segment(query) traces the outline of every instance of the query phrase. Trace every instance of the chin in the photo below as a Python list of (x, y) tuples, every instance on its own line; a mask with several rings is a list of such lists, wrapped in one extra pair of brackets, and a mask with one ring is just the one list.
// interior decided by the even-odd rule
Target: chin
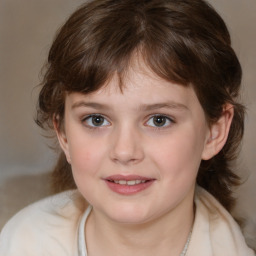
[(124, 224), (142, 224), (146, 222), (151, 219), (148, 213), (149, 211), (143, 208), (142, 209), (138, 207), (130, 206), (120, 206), (116, 208), (110, 208), (107, 214), (109, 218), (116, 222)]

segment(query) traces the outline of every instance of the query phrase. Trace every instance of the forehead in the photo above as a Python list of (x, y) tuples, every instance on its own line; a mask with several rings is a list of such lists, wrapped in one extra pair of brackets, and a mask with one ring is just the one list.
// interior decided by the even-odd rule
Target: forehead
[(105, 106), (111, 106), (117, 109), (123, 106), (138, 109), (142, 109), (148, 106), (166, 105), (182, 109), (195, 107), (200, 108), (199, 102), (192, 86), (186, 86), (171, 82), (164, 79), (155, 74), (155, 73), (142, 62), (141, 62), (136, 59), (130, 67), (120, 76), (117, 74), (113, 75), (101, 88), (89, 94), (73, 93), (68, 98), (69, 103), (78, 106), (80, 101), (84, 101), (92, 103), (99, 103)]

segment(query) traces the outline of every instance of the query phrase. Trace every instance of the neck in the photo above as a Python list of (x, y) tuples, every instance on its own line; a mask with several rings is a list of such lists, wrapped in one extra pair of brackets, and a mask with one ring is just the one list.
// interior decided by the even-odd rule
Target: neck
[(86, 236), (88, 252), (88, 256), (108, 256), (119, 255), (126, 256), (130, 255), (137, 256), (142, 255), (153, 256), (157, 255), (161, 256), (180, 255), (185, 245), (193, 224), (194, 217), (193, 202), (192, 200), (191, 204), (185, 204), (185, 207), (166, 213), (156, 220), (134, 225), (128, 224), (116, 223), (111, 220), (107, 219), (95, 210), (94, 209), (89, 217), (86, 227)]

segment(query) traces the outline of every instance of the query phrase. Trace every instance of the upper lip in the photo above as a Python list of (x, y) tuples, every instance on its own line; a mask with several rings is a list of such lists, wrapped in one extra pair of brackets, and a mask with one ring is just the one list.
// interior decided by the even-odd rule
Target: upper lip
[(116, 175), (112, 175), (105, 178), (103, 179), (105, 180), (114, 181), (118, 181), (122, 180), (126, 181), (137, 180), (143, 180), (147, 181), (150, 180), (154, 180), (154, 178), (148, 177), (137, 175), (122, 175), (118, 174)]

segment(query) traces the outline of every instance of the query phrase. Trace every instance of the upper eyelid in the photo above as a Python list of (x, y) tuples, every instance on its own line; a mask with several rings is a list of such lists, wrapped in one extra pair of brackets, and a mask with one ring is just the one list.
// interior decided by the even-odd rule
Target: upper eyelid
[(109, 119), (109, 118), (102, 114), (96, 113), (91, 114), (83, 115), (81, 118), (82, 121), (87, 119), (88, 118), (96, 116), (100, 116), (107, 120), (109, 122), (110, 122)]
[(161, 114), (157, 113), (159, 114), (152, 114), (147, 117), (147, 121), (148, 120), (154, 117), (161, 116), (159, 117), (164, 117), (168, 119), (173, 122), (175, 122), (175, 118), (169, 115), (165, 114)]
[[(109, 121), (110, 120), (103, 115), (101, 114), (89, 114), (87, 115), (86, 115), (81, 118), (81, 122), (83, 123), (85, 122), (90, 118), (97, 116), (103, 117), (110, 125), (113, 124)], [(95, 126), (96, 127), (87, 124), (83, 124), (89, 127), (96, 128), (101, 128), (109, 125)]]
[[(153, 114), (155, 115), (150, 115), (144, 123), (145, 126), (150, 128), (153, 129), (160, 130), (167, 129), (173, 126), (176, 122), (173, 118), (168, 115), (164, 114)], [(166, 118), (168, 120), (169, 124), (161, 126), (157, 126), (151, 125), (148, 124), (152, 118), (156, 117), (160, 117), (158, 116)]]

